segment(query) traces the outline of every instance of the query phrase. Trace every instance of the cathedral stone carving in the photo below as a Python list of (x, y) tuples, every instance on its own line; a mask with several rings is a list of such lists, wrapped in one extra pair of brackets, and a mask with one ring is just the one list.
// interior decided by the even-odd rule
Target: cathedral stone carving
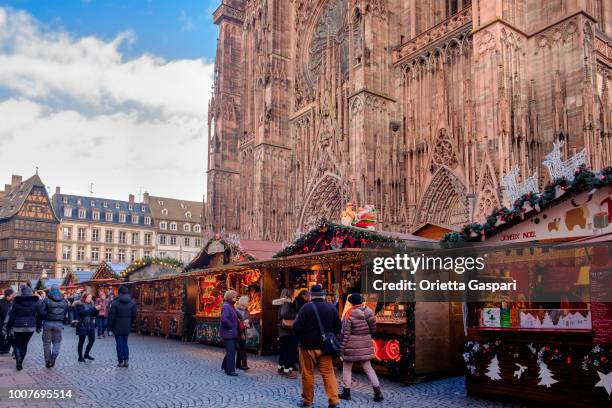
[(605, 13), (593, 13), (588, 2), (571, 2), (559, 8), (525, 8), (522, 3), (503, 0), (480, 1), (394, 0), (222, 0), (213, 17), (220, 30), (215, 67), (215, 85), (209, 108), (209, 145), (205, 228), (239, 234), (244, 239), (289, 240), (321, 216), (337, 219), (346, 202), (377, 207), (379, 229), (409, 232), (426, 222), (454, 225), (483, 220), (503, 202), (498, 179), (516, 168), (523, 175), (536, 175), (532, 182), (543, 186), (551, 177), (542, 163), (555, 144), (564, 143), (554, 160), (563, 164), (578, 151), (592, 168), (611, 164), (612, 146), (610, 79), (612, 75), (612, 24)]

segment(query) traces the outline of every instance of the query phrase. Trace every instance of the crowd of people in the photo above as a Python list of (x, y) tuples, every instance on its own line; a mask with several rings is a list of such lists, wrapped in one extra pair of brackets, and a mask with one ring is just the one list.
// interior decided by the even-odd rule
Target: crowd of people
[[(363, 303), (362, 296), (358, 293), (351, 294), (346, 298), (350, 306), (341, 320), (334, 297), (327, 294), (320, 285), (314, 285), (309, 289), (296, 290), (292, 293), (286, 290), (281, 293), (281, 298), (272, 303), (279, 306), (278, 319), (279, 353), (278, 374), (294, 380), (300, 372), (302, 391), (299, 407), (312, 407), (314, 400), (315, 368), (318, 367), (328, 399), (328, 408), (339, 407), (340, 399), (351, 400), (352, 369), (355, 363), (359, 363), (367, 376), (373, 388), (374, 402), (382, 402), (383, 398), (378, 378), (371, 364), (374, 354), (372, 336), (377, 328), (374, 312)], [(250, 319), (247, 309), (249, 299), (245, 296), (238, 298), (237, 291), (229, 290), (224, 294), (224, 302), (221, 314), (220, 333), (225, 345), (225, 354), (221, 368), (228, 376), (237, 376), (236, 369), (248, 370), (246, 351), (246, 332), (250, 326)], [(338, 357), (342, 362), (342, 391), (339, 390), (334, 369), (334, 361)]]
[[(360, 364), (373, 388), (374, 402), (384, 401), (377, 376), (371, 364), (374, 354), (372, 338), (376, 327), (374, 312), (364, 304), (359, 293), (350, 294), (346, 299), (349, 305), (341, 320), (335, 298), (327, 294), (320, 285), (313, 285), (310, 290), (300, 289), (293, 291), (283, 290), (281, 297), (273, 302), (279, 307), (278, 316), (279, 356), (278, 374), (290, 379), (301, 377), (302, 392), (299, 407), (311, 407), (314, 401), (315, 367), (319, 370), (328, 399), (328, 408), (336, 408), (341, 400), (351, 400), (352, 369), (355, 363)], [(137, 311), (126, 286), (119, 286), (117, 298), (112, 290), (107, 293), (100, 291), (96, 298), (82, 288), (67, 299), (57, 285), (53, 285), (47, 294), (43, 291), (34, 293), (31, 287), (22, 285), (18, 295), (11, 289), (6, 289), (0, 303), (0, 354), (8, 354), (12, 348), (17, 370), (22, 370), (29, 343), (35, 332), (42, 332), (45, 366), (52, 369), (59, 355), (65, 326), (74, 326), (78, 340), (77, 351), (79, 363), (95, 359), (91, 353), (96, 340), (110, 335), (115, 338), (118, 367), (129, 367), (128, 337)], [(252, 322), (248, 310), (249, 296), (238, 297), (237, 291), (228, 290), (224, 295), (219, 332), (224, 341), (225, 353), (221, 368), (228, 376), (238, 376), (236, 370), (249, 370), (247, 354), (247, 341)], [(338, 386), (334, 369), (335, 358), (342, 360), (342, 391)]]
[(57, 285), (52, 285), (47, 295), (45, 291), (33, 291), (29, 285), (21, 285), (18, 295), (13, 289), (6, 289), (0, 301), (0, 354), (8, 354), (12, 351), (17, 370), (22, 370), (29, 343), (35, 333), (42, 333), (42, 339), (45, 364), (47, 368), (53, 368), (60, 352), (63, 330), (67, 327), (74, 327), (79, 340), (77, 350), (79, 363), (96, 359), (91, 355), (96, 338), (103, 338), (107, 336), (114, 336), (116, 344), (118, 367), (129, 367), (129, 351), (127, 339), (136, 316), (136, 305), (132, 300), (126, 286), (119, 286), (116, 299), (111, 288), (107, 293), (100, 291), (95, 299), (93, 295), (82, 288), (78, 289), (72, 296), (66, 297)]

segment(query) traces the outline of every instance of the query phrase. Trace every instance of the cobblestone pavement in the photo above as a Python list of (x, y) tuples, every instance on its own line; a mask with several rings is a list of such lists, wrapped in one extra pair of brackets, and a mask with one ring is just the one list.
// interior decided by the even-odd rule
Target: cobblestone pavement
[[(95, 361), (83, 363), (77, 362), (75, 329), (65, 328), (61, 353), (53, 369), (44, 368), (41, 336), (34, 334), (22, 372), (15, 371), (13, 359), (9, 356), (0, 356), (0, 388), (15, 387), (45, 389), (72, 388), (77, 398), (69, 403), (48, 401), (33, 403), (0, 402), (0, 407), (63, 407), (67, 406), (94, 407), (261, 407), (271, 408), (295, 406), (299, 399), (300, 389), (299, 381), (282, 378), (276, 374), (274, 357), (256, 357), (249, 354), (251, 370), (236, 377), (228, 377), (219, 369), (223, 351), (219, 348), (147, 336), (130, 335), (130, 368), (116, 368), (115, 343), (113, 338), (97, 339), (91, 354), (95, 357)], [(353, 401), (341, 403), (342, 407), (512, 407), (512, 405), (465, 396), (463, 378), (459, 377), (407, 386), (384, 379), (381, 381), (386, 400), (381, 404), (372, 403), (371, 390), (364, 375), (354, 374)], [(327, 407), (327, 402), (322, 386), (318, 379), (315, 407)]]

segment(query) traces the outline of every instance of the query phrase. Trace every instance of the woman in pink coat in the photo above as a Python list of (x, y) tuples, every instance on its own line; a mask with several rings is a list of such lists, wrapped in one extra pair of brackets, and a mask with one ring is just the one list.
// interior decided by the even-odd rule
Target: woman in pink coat
[(346, 313), (342, 323), (342, 329), (340, 337), (341, 347), (341, 355), (343, 363), (343, 388), (340, 398), (346, 400), (351, 400), (350, 392), (352, 376), (352, 369), (353, 363), (360, 363), (364, 371), (368, 377), (373, 387), (374, 393), (374, 402), (383, 402), (383, 398), (379, 381), (375, 372), (371, 365), (371, 361), (374, 357), (374, 349), (372, 339), (372, 335), (375, 331), (376, 327), (376, 320), (373, 311), (362, 303), (362, 296), (358, 293), (353, 293), (347, 299), (351, 307)]

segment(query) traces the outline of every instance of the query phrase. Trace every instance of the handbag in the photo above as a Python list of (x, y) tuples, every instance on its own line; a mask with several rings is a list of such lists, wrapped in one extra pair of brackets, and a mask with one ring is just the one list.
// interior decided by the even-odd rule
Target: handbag
[(325, 332), (322, 324), (320, 318), (316, 305), (312, 304), (313, 309), (319, 326), (319, 329), (323, 339), (323, 352), (325, 355), (336, 356), (340, 354), (341, 346), (336, 336), (333, 332)]
[(288, 330), (292, 330), (295, 319), (281, 319), (281, 327), (284, 329)]

